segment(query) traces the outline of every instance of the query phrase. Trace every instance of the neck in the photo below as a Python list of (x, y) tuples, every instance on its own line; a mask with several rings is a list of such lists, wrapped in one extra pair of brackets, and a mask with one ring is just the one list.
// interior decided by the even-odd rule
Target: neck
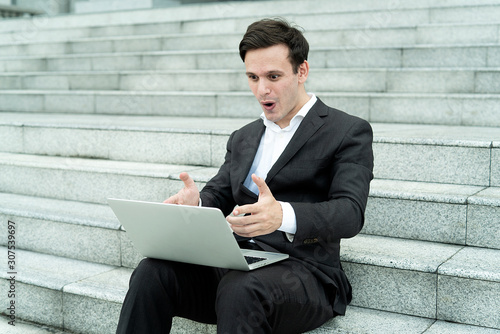
[(296, 104), (296, 108), (289, 113), (286, 117), (282, 119), (275, 123), (282, 128), (282, 129), (287, 127), (292, 119), (300, 110), (310, 99), (310, 96), (305, 92), (307, 91), (303, 90), (299, 93), (298, 103)]

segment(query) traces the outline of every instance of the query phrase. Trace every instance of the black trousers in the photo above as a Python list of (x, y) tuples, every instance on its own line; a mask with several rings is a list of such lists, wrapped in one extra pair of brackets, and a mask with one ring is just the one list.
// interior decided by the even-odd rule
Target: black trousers
[(321, 285), (309, 270), (298, 261), (291, 259), (248, 272), (237, 271), (152, 259), (147, 258), (141, 262), (131, 276), (129, 289), (123, 304), (116, 334), (152, 334), (169, 333), (172, 325), (172, 317), (177, 316), (205, 323), (217, 324), (217, 333), (235, 334), (240, 333), (301, 333), (318, 327), (333, 316), (332, 306)]

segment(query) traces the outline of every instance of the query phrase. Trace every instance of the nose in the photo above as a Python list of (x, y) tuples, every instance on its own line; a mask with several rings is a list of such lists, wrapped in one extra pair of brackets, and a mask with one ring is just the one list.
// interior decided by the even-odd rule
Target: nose
[(261, 79), (258, 83), (258, 94), (263, 97), (269, 95), (270, 93), (270, 89), (269, 85), (266, 81), (266, 80)]

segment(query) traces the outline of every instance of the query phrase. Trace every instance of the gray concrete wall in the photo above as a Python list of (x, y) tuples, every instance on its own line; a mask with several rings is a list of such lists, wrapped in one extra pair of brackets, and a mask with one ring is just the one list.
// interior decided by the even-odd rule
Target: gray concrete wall
[(53, 15), (61, 13), (68, 13), (70, 10), (70, 4), (71, 0), (16, 0), (15, 5), (22, 7), (43, 11), (49, 15)]

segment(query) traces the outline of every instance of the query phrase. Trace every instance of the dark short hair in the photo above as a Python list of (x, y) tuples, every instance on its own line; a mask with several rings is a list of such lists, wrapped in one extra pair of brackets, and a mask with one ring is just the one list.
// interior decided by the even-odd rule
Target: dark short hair
[(289, 58), (295, 73), (297, 73), (299, 66), (308, 58), (309, 45), (307, 41), (300, 30), (295, 27), (290, 25), (287, 21), (281, 18), (265, 19), (255, 22), (248, 26), (247, 30), (240, 43), (239, 48), (240, 56), (244, 63), (247, 50), (252, 50), (269, 47), (280, 44), (288, 45), (289, 51)]

